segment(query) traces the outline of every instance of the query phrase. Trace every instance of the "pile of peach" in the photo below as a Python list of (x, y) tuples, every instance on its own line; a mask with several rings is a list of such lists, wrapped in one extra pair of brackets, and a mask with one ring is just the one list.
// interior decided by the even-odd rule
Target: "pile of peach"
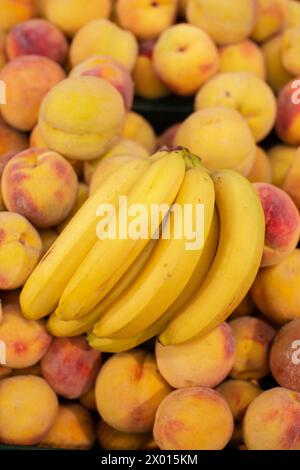
[[(154, 0), (0, 0), (0, 358), (6, 345), (6, 364), (0, 367), (0, 444), (82, 449), (91, 448), (97, 440), (102, 448), (114, 450), (139, 449), (222, 449), (228, 446), (244, 449), (300, 450), (300, 251), (298, 247), (300, 231), (300, 0)], [(163, 145), (186, 147), (201, 158), (208, 169), (229, 168), (240, 172), (253, 183), (261, 199), (266, 221), (265, 247), (260, 271), (248, 295), (231, 317), (208, 335), (176, 346), (164, 346), (154, 340), (135, 350), (109, 356), (93, 350), (83, 336), (72, 338), (54, 338), (48, 333), (45, 321), (29, 321), (23, 317), (19, 304), (20, 290), (35, 267), (76, 212), (99, 184), (98, 163), (104, 159), (125, 156), (146, 158)], [(172, 94), (195, 97), (195, 110), (184, 122), (176, 123), (158, 137), (148, 120), (132, 110), (134, 95), (155, 101)]]

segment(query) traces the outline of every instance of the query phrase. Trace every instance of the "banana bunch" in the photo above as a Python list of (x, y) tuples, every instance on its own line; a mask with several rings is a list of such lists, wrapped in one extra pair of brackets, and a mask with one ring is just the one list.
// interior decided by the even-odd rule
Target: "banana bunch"
[[(190, 154), (184, 149), (169, 150), (161, 150), (148, 159), (125, 157), (116, 163), (112, 158), (104, 164), (101, 185), (90, 197), (64, 230), (36, 268), (24, 286), (20, 300), (24, 316), (29, 319), (39, 319), (48, 315), (47, 328), (54, 336), (67, 337), (88, 333), (88, 341), (93, 348), (105, 352), (119, 352), (131, 349), (158, 335), (164, 345), (182, 343), (197, 335), (207, 333), (228, 317), (244, 297), (254, 280), (261, 261), (264, 244), (264, 215), (257, 193), (243, 176), (231, 170), (223, 170), (211, 174), (203, 167), (199, 158)], [(142, 206), (150, 223), (145, 236), (108, 238), (100, 235), (97, 226), (97, 209), (100, 204), (110, 204), (116, 208), (117, 215), (121, 214), (120, 196), (126, 196), (128, 207)], [(203, 207), (203, 242), (191, 247), (190, 233), (196, 234), (199, 205)], [(153, 205), (165, 208), (153, 221), (151, 217)], [(190, 231), (182, 230), (186, 217), (190, 220)], [(117, 216), (114, 221), (118, 230), (122, 223)], [(184, 216), (177, 218), (175, 208)], [(105, 235), (106, 227), (102, 227), (101, 235)]]

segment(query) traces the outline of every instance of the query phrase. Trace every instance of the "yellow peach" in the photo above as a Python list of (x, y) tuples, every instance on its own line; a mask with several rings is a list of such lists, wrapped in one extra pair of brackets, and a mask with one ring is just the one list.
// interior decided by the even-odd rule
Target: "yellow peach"
[(281, 55), (282, 39), (282, 35), (278, 35), (273, 37), (267, 41), (263, 44), (261, 49), (264, 55), (266, 67), (267, 75), (267, 81), (275, 93), (280, 91), (282, 87), (286, 85), (293, 77), (284, 67), (282, 63)]
[(35, 0), (0, 0), (0, 9), (1, 13), (0, 20), (0, 30), (8, 31), (14, 26), (19, 23), (27, 20), (34, 17), (36, 13), (36, 5)]
[(293, 162), (297, 152), (297, 147), (292, 147), (285, 145), (276, 145), (268, 150), (269, 160), (271, 165), (272, 179), (272, 184), (277, 186), (282, 187), (287, 173)]
[(283, 190), (287, 192), (294, 202), (300, 211), (300, 190), (299, 186), (300, 178), (300, 147), (296, 152), (295, 156), (286, 174), (284, 181), (282, 185)]
[(217, 389), (223, 396), (225, 398), (229, 405), (235, 421), (241, 421), (248, 407), (253, 400), (263, 392), (261, 388), (257, 385), (249, 381), (241, 380), (227, 380), (220, 385)]
[(266, 77), (266, 70), (265, 59), (263, 54), (261, 48), (252, 41), (246, 39), (245, 41), (221, 47), (220, 50), (220, 72), (251, 72), (255, 74), (260, 78), (264, 80)]
[(299, 27), (300, 25), (300, 5), (298, 1), (296, 0), (287, 0), (287, 27)]
[(281, 57), (282, 63), (285, 68), (290, 74), (295, 75), (300, 75), (299, 54), (300, 56), (300, 25), (297, 27), (287, 29), (283, 32), (281, 46)]
[(93, 387), (79, 398), (80, 403), (86, 408), (91, 411), (97, 412), (96, 399), (95, 392), (95, 388), (93, 385)]
[(155, 132), (151, 124), (141, 115), (135, 112), (129, 112), (126, 116), (124, 126), (122, 133), (123, 138), (131, 140), (140, 144), (146, 149), (149, 154), (151, 154), (155, 151), (157, 144), (157, 140)]
[(100, 421), (97, 430), (97, 435), (98, 441), (102, 449), (109, 450), (123, 451), (134, 450), (139, 450), (154, 449), (156, 445), (151, 434), (133, 433), (122, 433), (114, 429), (107, 424), (103, 421)]
[(247, 177), (251, 183), (260, 182), (271, 183), (272, 177), (272, 173), (270, 160), (268, 155), (261, 147), (257, 146), (255, 159), (254, 164), (250, 172)]
[(288, 15), (288, 9), (286, 0), (256, 0), (257, 6), (258, 8), (256, 21), (254, 29), (251, 36), (255, 41), (261, 42), (266, 40), (275, 34), (281, 32), (284, 28), (286, 24)]

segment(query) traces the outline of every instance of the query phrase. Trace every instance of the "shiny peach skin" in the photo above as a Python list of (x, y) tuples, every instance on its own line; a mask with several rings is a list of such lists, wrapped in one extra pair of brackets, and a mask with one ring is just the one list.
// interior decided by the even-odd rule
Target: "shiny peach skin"
[(35, 16), (36, 12), (36, 5), (35, 0), (0, 0), (0, 9), (1, 13), (0, 22), (0, 30), (8, 31), (17, 24), (23, 21), (29, 20)]
[(261, 147), (257, 146), (255, 159), (254, 164), (250, 172), (247, 176), (249, 181), (254, 183), (258, 182), (271, 183), (272, 178), (272, 174), (271, 165), (268, 154), (264, 151)]
[(47, 57), (60, 64), (64, 64), (68, 53), (68, 44), (65, 37), (62, 32), (51, 23), (43, 19), (39, 19), (35, 18), (26, 22), (21, 23), (15, 26), (8, 34), (6, 44), (7, 55), (10, 60), (23, 55), (39, 55)]
[(277, 387), (266, 391), (257, 397), (250, 405), (247, 410), (243, 424), (243, 433), (246, 446), (250, 450), (300, 450), (300, 394), (284, 388)]
[(289, 195), (278, 187), (265, 183), (254, 183), (254, 186), (260, 198), (264, 212), (266, 225), (265, 238), (265, 243), (261, 267), (265, 267), (275, 265), (279, 263), (287, 257), (297, 246), (300, 236), (300, 217), (298, 209)]
[(167, 396), (171, 389), (158, 372), (154, 358), (151, 354), (140, 349), (136, 349), (129, 352), (116, 354), (109, 359), (103, 366), (97, 378), (95, 392), (98, 412), (104, 421), (118, 431), (128, 433), (143, 433), (150, 432), (152, 429), (157, 409), (162, 400)]
[(280, 34), (275, 36), (264, 42), (261, 48), (262, 52), (264, 56), (266, 67), (266, 77), (267, 81), (275, 93), (278, 93), (293, 77), (284, 67), (282, 63), (281, 56), (282, 34)]
[(260, 47), (250, 40), (245, 40), (245, 41), (227, 46), (220, 47), (220, 73), (229, 72), (252, 72), (265, 81), (266, 76), (266, 68), (264, 56)]
[(141, 115), (135, 112), (129, 112), (126, 116), (122, 133), (122, 137), (126, 139), (132, 140), (142, 145), (148, 152), (150, 154), (154, 153), (157, 146), (157, 140), (156, 135), (154, 129), (150, 123)]
[(52, 339), (46, 330), (45, 325), (42, 321), (29, 321), (24, 318), (18, 305), (7, 305), (3, 307), (3, 319), (0, 325), (0, 341), (4, 342), (6, 346), (6, 365), (11, 368), (20, 369), (32, 366), (39, 362), (41, 358), (45, 355), (51, 343)]
[(236, 352), (233, 367), (231, 371), (230, 376), (235, 379), (247, 380), (252, 379), (259, 379), (267, 375), (269, 371), (269, 354), (271, 345), (275, 335), (275, 330), (265, 322), (257, 318), (244, 316), (244, 317), (237, 318), (229, 322), (234, 334), (236, 342)]
[[(232, 368), (234, 362), (235, 344), (233, 333), (227, 323), (223, 323), (209, 334), (203, 337), (196, 338), (182, 344), (171, 346), (163, 346), (157, 340), (156, 345), (156, 360), (159, 371), (168, 383), (175, 388), (193, 387), (200, 386), (214, 388), (222, 382), (227, 376)], [(200, 360), (205, 357), (205, 361)]]
[[(2, 192), (6, 207), (11, 211), (17, 212), (24, 216), (38, 228), (48, 228), (62, 222), (68, 215), (72, 209), (75, 202), (78, 188), (78, 184), (77, 177), (70, 163), (57, 153), (43, 149), (29, 149), (18, 154), (10, 160), (6, 166), (2, 176)], [(47, 186), (43, 183), (47, 179)]]
[(227, 380), (220, 385), (217, 389), (223, 396), (225, 398), (229, 405), (235, 421), (241, 421), (247, 409), (250, 404), (256, 397), (262, 393), (262, 389), (257, 385), (249, 381), (239, 380)]
[(153, 449), (157, 447), (153, 439), (151, 433), (140, 434), (134, 433), (122, 433), (114, 429), (107, 424), (103, 421), (100, 421), (97, 428), (97, 438), (100, 445), (102, 449), (114, 451), (114, 450), (118, 451), (122, 450), (126, 451), (131, 450), (144, 450)]
[(192, 388), (180, 389), (168, 395), (159, 407), (156, 416), (153, 433), (156, 441), (160, 449), (165, 450), (220, 450), (224, 448), (230, 440), (233, 432), (233, 418), (229, 406), (221, 394), (208, 388), (202, 387), (196, 387)]
[(251, 35), (254, 40), (258, 42), (262, 42), (280, 32), (286, 27), (288, 11), (287, 6), (287, 0), (256, 0), (256, 4), (258, 8), (257, 12), (256, 23)]
[(10, 377), (0, 381), (0, 440), (3, 444), (14, 445), (35, 445), (41, 441), (53, 425), (57, 417), (58, 411), (58, 401), (56, 395), (44, 379), (33, 376), (19, 376), (17, 377)]
[(62, 68), (55, 62), (43, 56), (32, 55), (18, 57), (5, 65), (0, 72), (0, 80), (4, 81), (6, 85), (6, 104), (1, 104), (0, 108), (2, 115), (6, 122), (17, 129), (24, 131), (30, 131), (37, 124), (40, 106), (43, 99), (46, 95), (54, 86), (65, 78), (65, 74)]
[(47, 434), (42, 440), (39, 445), (39, 447), (81, 450), (87, 450), (93, 447), (96, 439), (95, 432), (95, 428), (93, 418), (89, 411), (79, 404), (76, 403), (72, 404), (59, 405), (58, 415), (53, 425)]

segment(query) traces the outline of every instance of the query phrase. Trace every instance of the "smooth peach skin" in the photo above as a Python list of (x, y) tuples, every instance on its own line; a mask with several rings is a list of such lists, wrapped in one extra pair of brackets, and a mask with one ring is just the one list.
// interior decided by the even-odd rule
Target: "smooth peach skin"
[(121, 64), (112, 58), (101, 55), (97, 55), (89, 58), (80, 64), (73, 68), (69, 76), (71, 78), (77, 78), (83, 76), (94, 76), (106, 80), (118, 90), (124, 99), (124, 104), (127, 111), (131, 109), (133, 101), (134, 89), (134, 83), (128, 70)]
[(282, 63), (286, 70), (293, 75), (300, 75), (299, 54), (300, 56), (300, 26), (293, 28), (289, 28), (285, 30), (282, 37), (281, 52), (281, 57)]
[(255, 3), (251, 0), (240, 0), (233, 5), (231, 0), (189, 0), (187, 7), (187, 18), (189, 22), (206, 31), (217, 44), (224, 45), (235, 43), (246, 39), (252, 31), (255, 23), (256, 12)]
[(148, 152), (150, 154), (154, 153), (157, 145), (157, 140), (156, 135), (154, 129), (150, 123), (141, 115), (135, 112), (129, 112), (126, 116), (122, 133), (122, 137), (126, 139), (132, 140), (142, 145)]
[(295, 79), (290, 82), (282, 88), (278, 96), (277, 104), (278, 108), (277, 112), (276, 129), (277, 134), (282, 141), (286, 144), (296, 146), (300, 145), (300, 81)]
[(9, 161), (4, 170), (2, 177), (2, 183), (1, 187), (6, 207), (10, 210), (18, 213), (24, 216), (33, 224), (39, 228), (48, 228), (61, 222), (67, 217), (75, 204), (78, 187), (77, 177), (70, 163), (57, 153), (43, 149), (29, 149), (18, 154)]
[(254, 40), (258, 42), (262, 42), (266, 40), (272, 36), (282, 31), (286, 25), (288, 12), (287, 11), (287, 0), (256, 0), (256, 5), (258, 9), (257, 14), (255, 26), (251, 36)]
[(167, 396), (171, 389), (158, 372), (153, 355), (140, 349), (136, 349), (129, 352), (116, 354), (106, 361), (97, 377), (95, 390), (97, 407), (99, 413), (104, 421), (118, 431), (126, 433), (146, 433), (152, 430), (157, 409), (162, 400)]
[(299, 185), (300, 179), (300, 149), (298, 149), (292, 162), (286, 174), (284, 181), (282, 185), (283, 190), (287, 192), (294, 202), (300, 211), (300, 189)]
[(26, 135), (14, 129), (7, 124), (3, 120), (0, 115), (0, 178), (2, 174), (6, 164), (15, 154), (24, 150), (28, 147), (28, 140)]
[(296, 0), (288, 0), (287, 3), (287, 21), (286, 26), (289, 27), (296, 27), (300, 26), (300, 5), (298, 1)]
[(185, 96), (194, 94), (207, 80), (217, 73), (219, 66), (219, 55), (215, 45), (207, 33), (192, 25), (186, 23), (182, 23), (170, 27), (162, 33), (155, 45), (153, 53), (153, 64), (156, 72), (164, 84), (172, 91), (177, 94)]
[(254, 186), (260, 198), (264, 212), (266, 225), (265, 238), (265, 243), (261, 267), (265, 267), (275, 265), (279, 263), (287, 257), (297, 246), (300, 236), (300, 217), (298, 209), (289, 195), (278, 187), (265, 183), (254, 183)]
[(12, 445), (34, 445), (40, 442), (47, 434), (53, 425), (57, 417), (58, 411), (58, 401), (56, 395), (44, 379), (33, 376), (19, 376), (17, 377), (10, 377), (0, 381), (0, 443)]
[(112, 0), (90, 0), (87, 2), (84, 0), (72, 0), (72, 3), (68, 0), (47, 0), (45, 7), (45, 14), (48, 20), (55, 24), (55, 25), (69, 36), (73, 36), (81, 27), (93, 20), (104, 18), (108, 18), (111, 12), (112, 4)]
[(250, 405), (247, 410), (243, 424), (243, 433), (246, 446), (250, 450), (300, 450), (300, 394), (284, 388), (277, 387), (266, 391), (257, 397)]
[(47, 434), (42, 440), (39, 445), (39, 447), (48, 448), (55, 448), (81, 450), (87, 450), (93, 447), (96, 439), (95, 432), (95, 428), (92, 416), (82, 405), (74, 403), (76, 404), (67, 404), (59, 406), (58, 415), (53, 425)]
[(4, 211), (0, 213), (0, 264), (1, 268), (0, 273), (0, 290), (11, 290), (23, 286), (25, 282), (35, 267), (40, 258), (42, 247), (42, 243), (39, 235), (35, 228), (22, 216), (16, 213)]
[(30, 131), (34, 127), (38, 120), (39, 109), (42, 101), (48, 91), (65, 78), (65, 74), (62, 68), (55, 62), (46, 57), (34, 55), (18, 57), (5, 65), (0, 72), (0, 80), (4, 81), (6, 85), (6, 104), (1, 104), (0, 108), (2, 115), (6, 122), (17, 129), (24, 131)]
[(124, 102), (119, 92), (107, 81), (94, 77), (87, 76), (83, 77), (66, 79), (51, 90), (42, 102), (39, 119), (39, 128), (42, 136), (49, 148), (56, 151), (69, 158), (80, 160), (91, 160), (106, 152), (115, 143), (123, 128), (125, 115)]
[(230, 321), (229, 324), (233, 331), (236, 342), (236, 350), (234, 364), (230, 374), (231, 377), (235, 379), (247, 380), (252, 379), (259, 379), (267, 375), (269, 371), (269, 364), (268, 364), (270, 348), (275, 335), (275, 330), (265, 322), (257, 318), (245, 316)]
[(299, 340), (300, 336), (300, 320), (295, 320), (290, 322), (281, 328), (277, 335), (271, 348), (270, 361), (270, 366), (272, 374), (279, 385), (295, 391), (300, 392), (300, 380), (299, 359), (300, 344)]
[[(223, 107), (212, 107), (203, 109), (192, 114), (182, 123), (178, 131), (174, 140), (174, 145), (188, 148), (190, 152), (200, 156), (204, 165), (211, 170), (216, 170), (220, 168), (232, 169), (247, 175), (251, 169), (255, 160), (256, 148), (252, 134), (249, 127), (246, 122), (236, 110)], [(218, 139), (216, 141), (216, 135), (218, 135)], [(231, 142), (235, 142), (234, 147)]]
[(0, 0), (0, 9), (1, 13), (0, 22), (0, 30), (8, 31), (17, 24), (21, 22), (29, 19), (34, 17), (36, 13), (36, 7), (35, 0)]
[(101, 364), (101, 354), (90, 348), (84, 336), (79, 336), (75, 338), (55, 338), (41, 362), (41, 366), (43, 375), (47, 381), (58, 394), (66, 398), (73, 399), (78, 398), (88, 391), (93, 384)]
[(38, 125), (36, 125), (32, 130), (30, 134), (30, 138), (29, 141), (30, 147), (35, 148), (42, 148), (46, 149), (47, 147), (47, 145), (42, 136)]
[(266, 77), (266, 68), (264, 56), (260, 48), (253, 41), (245, 40), (245, 41), (230, 45), (221, 47), (220, 50), (220, 73), (231, 72), (250, 72), (255, 74), (264, 81)]
[(227, 380), (220, 385), (217, 389), (218, 392), (221, 393), (228, 403), (230, 407), (233, 417), (235, 421), (241, 421), (247, 409), (250, 404), (256, 397), (262, 393), (262, 389), (258, 386), (251, 382), (242, 380)]
[(4, 32), (2, 31), (0, 31), (0, 69), (2, 68), (7, 61), (6, 48), (5, 49), (6, 36)]
[(89, 22), (78, 31), (72, 42), (70, 52), (70, 59), (72, 66), (77, 65), (92, 56), (99, 55), (105, 55), (111, 57), (119, 62), (131, 72), (135, 64), (138, 52), (138, 45), (134, 35), (130, 32), (122, 29), (115, 24), (107, 20), (101, 19)]
[(6, 346), (6, 365), (11, 368), (16, 369), (20, 369), (33, 366), (40, 361), (47, 351), (51, 343), (52, 337), (47, 333), (44, 322), (38, 321), (29, 321), (24, 318), (18, 305), (9, 304), (3, 307), (3, 319), (0, 325), (0, 341), (4, 342)]
[(261, 147), (257, 146), (256, 151), (256, 155), (254, 163), (250, 172), (247, 176), (248, 180), (253, 183), (260, 182), (271, 183), (272, 179), (272, 173), (270, 161), (268, 154), (264, 151)]
[(68, 44), (65, 37), (62, 32), (51, 23), (43, 19), (32, 19), (17, 25), (9, 32), (6, 43), (6, 47), (8, 58), (11, 60), (17, 57), (25, 55), (40, 55), (45, 56), (60, 64), (64, 64), (68, 53)]
[(42, 249), (41, 258), (45, 255), (54, 242), (57, 238), (58, 237), (58, 233), (55, 229), (51, 228), (49, 229), (45, 229), (39, 230), (39, 234), (42, 242)]
[(159, 407), (156, 416), (153, 433), (156, 441), (160, 449), (165, 450), (220, 450), (224, 448), (230, 440), (233, 432), (233, 418), (229, 406), (221, 394), (208, 388), (202, 387), (196, 387), (177, 390), (169, 394), (163, 401)]
[(214, 388), (222, 382), (226, 378), (233, 366), (235, 350), (235, 342), (233, 334), (227, 323), (223, 323), (209, 334), (203, 337), (199, 337), (181, 344), (172, 346), (164, 346), (157, 341), (155, 350), (158, 369), (167, 382), (174, 388), (194, 387), (199, 386)]
[(177, 0), (157, 0), (154, 2), (150, 2), (147, 0), (116, 0), (116, 11), (118, 22), (123, 28), (130, 31), (140, 40), (153, 39), (157, 38), (160, 34), (175, 22), (177, 12), (178, 4)]
[(275, 93), (278, 93), (282, 87), (286, 85), (293, 77), (284, 67), (282, 63), (281, 53), (282, 41), (282, 33), (264, 42), (261, 48), (262, 52), (263, 52), (266, 66), (266, 71), (267, 81)]
[(95, 392), (95, 388), (93, 385), (93, 387), (79, 398), (80, 403), (86, 408), (91, 411), (96, 412), (97, 410)]
[(263, 80), (251, 73), (238, 72), (220, 74), (208, 81), (199, 91), (196, 96), (195, 103), (195, 108), (197, 111), (205, 108), (221, 106), (235, 109), (240, 112), (248, 124), (252, 132), (255, 141), (259, 142), (267, 136), (273, 127), (276, 119), (276, 99), (271, 89)]
[(283, 184), (288, 171), (292, 164), (297, 152), (297, 147), (292, 147), (285, 145), (276, 145), (271, 148), (268, 151), (269, 160), (271, 165), (272, 179), (271, 183), (281, 188)]
[(153, 449), (157, 447), (150, 433), (141, 434), (133, 433), (122, 433), (114, 429), (107, 424), (103, 421), (100, 421), (97, 428), (97, 438), (100, 445), (102, 449), (109, 450), (123, 451), (134, 450), (140, 450)]
[(163, 84), (153, 66), (153, 51), (156, 41), (150, 40), (142, 42), (139, 46), (139, 52), (133, 72), (133, 76), (135, 87), (135, 93), (139, 96), (148, 99), (158, 99), (167, 96), (170, 92), (168, 88)]
[(89, 190), (88, 186), (84, 183), (79, 182), (78, 185), (76, 199), (72, 209), (68, 216), (63, 221), (63, 222), (56, 227), (56, 230), (60, 233), (62, 232), (71, 220), (81, 207), (88, 198), (89, 196)]
[(278, 265), (260, 270), (254, 283), (251, 291), (253, 299), (258, 308), (267, 318), (280, 325), (295, 319), (300, 319), (300, 293), (299, 289), (300, 275), (300, 250), (296, 249), (284, 260)]

